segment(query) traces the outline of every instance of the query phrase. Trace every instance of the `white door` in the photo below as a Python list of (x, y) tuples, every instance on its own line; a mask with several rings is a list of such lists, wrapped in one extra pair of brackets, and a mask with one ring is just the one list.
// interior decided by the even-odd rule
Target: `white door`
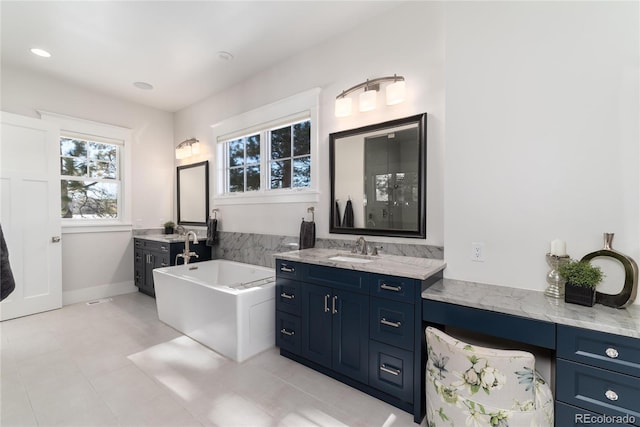
[(59, 165), (59, 128), (37, 119), (1, 112), (0, 143), (0, 220), (7, 245), (11, 267), (17, 286), (10, 296), (0, 303), (0, 321), (62, 307), (60, 192)]

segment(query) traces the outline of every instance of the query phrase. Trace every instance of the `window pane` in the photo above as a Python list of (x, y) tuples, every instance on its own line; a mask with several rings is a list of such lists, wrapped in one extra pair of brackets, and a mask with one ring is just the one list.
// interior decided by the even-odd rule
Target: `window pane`
[(83, 157), (87, 157), (87, 147), (85, 141), (70, 138), (60, 137), (60, 153), (62, 156)]
[(61, 175), (72, 176), (87, 176), (87, 165), (85, 160), (76, 158), (64, 157), (66, 158), (61, 158), (61, 167), (60, 171)]
[(289, 157), (291, 157), (291, 127), (287, 125), (287, 127), (271, 131), (271, 159), (279, 159)]
[(239, 166), (244, 165), (244, 142), (242, 138), (238, 140), (230, 141), (226, 144), (228, 144), (228, 149), (229, 165), (230, 167), (235, 166)]
[(293, 182), (294, 187), (310, 187), (311, 175), (310, 176), (311, 169), (311, 164), (310, 157), (305, 157), (301, 158), (294, 159), (294, 163)]
[(114, 162), (116, 161), (117, 149), (117, 145), (106, 144), (93, 142), (89, 142), (89, 157), (93, 159)]
[(310, 154), (310, 121), (306, 121), (294, 125), (294, 156), (298, 156), (303, 155)]
[(117, 218), (117, 194), (119, 185), (116, 183), (100, 183), (93, 181), (83, 181), (61, 180), (61, 213), (63, 218)]
[(95, 161), (96, 162), (91, 162), (89, 170), (89, 177), (95, 177), (105, 179), (117, 179), (117, 173), (116, 168), (114, 163)]
[(256, 134), (251, 136), (246, 139), (246, 160), (247, 164), (254, 164), (260, 162), (260, 135)]
[(246, 191), (255, 191), (260, 189), (260, 166), (252, 166), (247, 168)]
[(271, 189), (282, 188), (291, 188), (291, 160), (287, 158), (287, 160), (271, 162)]
[(229, 170), (229, 192), (244, 192), (244, 168), (235, 168)]

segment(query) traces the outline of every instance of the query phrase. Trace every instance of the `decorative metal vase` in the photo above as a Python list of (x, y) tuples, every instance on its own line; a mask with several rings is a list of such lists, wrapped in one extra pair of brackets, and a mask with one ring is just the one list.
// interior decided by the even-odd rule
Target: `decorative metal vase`
[(623, 308), (631, 304), (636, 299), (638, 284), (638, 267), (636, 263), (632, 258), (617, 251), (612, 248), (612, 242), (614, 237), (614, 233), (604, 233), (604, 248), (586, 255), (582, 259), (582, 261), (588, 261), (597, 257), (608, 257), (616, 259), (622, 264), (625, 274), (625, 280), (624, 285), (620, 293), (613, 295), (596, 291), (595, 302), (608, 306), (618, 308)]

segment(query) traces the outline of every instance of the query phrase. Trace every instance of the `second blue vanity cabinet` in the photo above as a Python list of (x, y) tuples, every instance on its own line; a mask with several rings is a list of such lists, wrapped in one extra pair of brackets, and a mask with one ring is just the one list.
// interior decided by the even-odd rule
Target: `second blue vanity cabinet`
[(620, 417), (618, 424), (628, 423), (632, 425), (640, 426), (640, 340), (634, 338), (568, 326), (557, 325), (556, 398), (558, 405), (566, 405), (570, 408), (574, 408), (573, 412), (569, 411), (558, 411), (556, 418), (556, 425), (574, 425), (575, 419), (562, 419), (563, 414), (579, 413), (583, 409), (603, 416)]

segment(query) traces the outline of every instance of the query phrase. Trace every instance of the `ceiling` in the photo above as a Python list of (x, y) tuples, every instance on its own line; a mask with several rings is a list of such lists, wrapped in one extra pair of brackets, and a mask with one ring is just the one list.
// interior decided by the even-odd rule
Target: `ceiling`
[[(30, 69), (117, 97), (170, 112), (179, 110), (246, 79), (254, 74), (325, 40), (334, 37), (398, 5), (397, 1), (14, 1), (0, 0), (0, 32), (2, 65)], [(44, 49), (51, 53), (51, 58), (38, 57), (29, 51), (33, 47)], [(154, 86), (153, 90), (143, 90), (134, 86), (133, 82), (145, 82)], [(234, 56), (231, 60), (222, 59), (220, 52), (229, 52)]]

